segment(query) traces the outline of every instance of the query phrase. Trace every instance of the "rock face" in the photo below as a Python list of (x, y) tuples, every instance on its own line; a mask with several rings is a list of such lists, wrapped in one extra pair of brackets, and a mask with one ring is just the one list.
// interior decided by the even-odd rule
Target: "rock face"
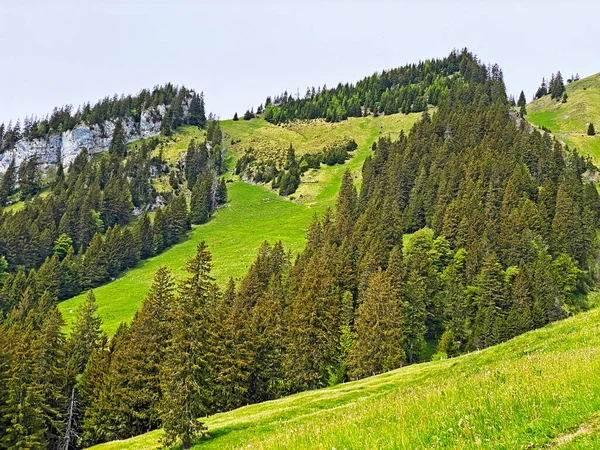
[[(57, 156), (60, 151), (65, 169), (69, 167), (79, 153), (85, 148), (92, 154), (107, 151), (110, 145), (116, 121), (106, 121), (100, 125), (79, 124), (74, 129), (66, 131), (58, 135), (51, 135), (44, 139), (20, 140), (16, 143), (15, 148), (0, 155), (0, 173), (4, 173), (14, 157), (17, 167), (34, 155), (38, 156), (42, 170), (57, 164)], [(135, 123), (132, 117), (123, 120), (123, 126), (125, 131), (127, 143), (154, 136), (159, 135), (163, 116), (167, 109), (165, 105), (160, 105), (142, 111), (139, 124)], [(183, 106), (184, 118), (188, 117), (189, 102), (184, 102)]]

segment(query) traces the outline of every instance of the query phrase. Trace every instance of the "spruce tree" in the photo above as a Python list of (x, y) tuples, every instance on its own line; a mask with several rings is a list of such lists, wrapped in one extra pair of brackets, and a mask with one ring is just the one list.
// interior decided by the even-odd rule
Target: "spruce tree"
[(336, 214), (336, 225), (340, 239), (351, 236), (358, 214), (358, 198), (350, 170), (346, 170), (343, 177), (337, 201)]
[(131, 326), (130, 355), (130, 364), (128, 372), (131, 391), (130, 407), (136, 412), (137, 427), (139, 432), (150, 429), (154, 429), (160, 425), (160, 414), (159, 407), (162, 395), (160, 384), (160, 370), (165, 357), (166, 348), (171, 335), (171, 330), (169, 322), (170, 312), (175, 300), (173, 280), (169, 272), (165, 267), (161, 267), (155, 274), (152, 286)]
[(91, 289), (88, 293), (84, 302), (78, 309), (72, 332), (67, 346), (66, 355), (69, 361), (69, 365), (74, 375), (82, 373), (93, 351), (98, 348), (101, 342), (101, 332), (100, 330), (101, 320), (97, 313), (97, 305), (94, 293)]
[(121, 157), (125, 155), (125, 145), (126, 139), (125, 132), (122, 121), (119, 117), (115, 123), (110, 146), (109, 147), (109, 155), (115, 155)]
[(523, 91), (522, 90), (518, 98), (517, 105), (520, 109), (521, 107), (526, 105), (526, 100), (525, 95)]
[(587, 135), (590, 136), (594, 136), (596, 134), (595, 129), (593, 123), (589, 123), (589, 125), (587, 131)]
[(196, 255), (186, 264), (186, 271), (191, 275), (180, 284), (178, 297), (169, 313), (172, 334), (168, 342), (165, 359), (161, 367), (161, 381), (162, 399), (160, 408), (162, 425), (165, 431), (165, 443), (170, 444), (177, 441), (181, 441), (183, 449), (188, 449), (196, 437), (206, 431), (206, 426), (197, 419), (211, 411), (212, 403), (212, 387), (214, 358), (212, 352), (212, 339), (211, 326), (212, 312), (217, 294), (217, 288), (210, 275), (211, 265), (211, 256), (204, 241), (198, 245)]
[(149, 215), (145, 212), (139, 219), (135, 226), (134, 230), (136, 237), (140, 244), (140, 259), (145, 259), (150, 257), (154, 255), (154, 239), (152, 225)]
[(207, 222), (212, 212), (212, 188), (213, 182), (212, 178), (209, 174), (205, 174), (198, 178), (192, 192), (190, 204), (190, 216), (192, 224), (201, 224)]
[(16, 178), (16, 169), (14, 157), (10, 163), (0, 182), (0, 206), (4, 207), (7, 206), (8, 199), (13, 193), (15, 188)]
[(103, 237), (98, 233), (96, 233), (85, 253), (83, 260), (81, 274), (82, 285), (87, 288), (95, 287), (107, 281), (109, 275), (108, 270), (108, 262), (104, 247)]
[(391, 277), (380, 269), (373, 277), (358, 309), (355, 323), (356, 341), (350, 352), (350, 375), (355, 379), (373, 375), (400, 367), (405, 361), (405, 356), (403, 348), (403, 322), (401, 314), (401, 305), (395, 288), (392, 283)]
[(295, 270), (291, 282), (293, 286), (285, 313), (286, 332), (284, 339), (286, 350), (284, 361), (284, 370), (292, 392), (296, 392), (326, 386), (328, 381), (330, 368), (335, 366), (337, 354), (339, 350), (340, 318), (340, 301), (336, 293), (331, 273), (323, 256), (315, 254), (301, 270)]

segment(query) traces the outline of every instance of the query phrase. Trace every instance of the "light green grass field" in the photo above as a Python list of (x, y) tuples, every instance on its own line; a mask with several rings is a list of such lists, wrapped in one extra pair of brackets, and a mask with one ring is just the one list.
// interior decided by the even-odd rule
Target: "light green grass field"
[[(568, 97), (567, 103), (564, 104), (551, 99), (549, 95), (533, 101), (527, 107), (527, 120), (536, 125), (545, 127), (551, 130), (553, 134), (571, 147), (579, 150), (584, 154), (592, 157), (596, 165), (600, 165), (600, 73), (566, 85), (566, 90)], [(589, 123), (593, 123), (598, 133), (596, 136), (587, 136), (587, 130)]]
[[(411, 366), (356, 382), (304, 393), (211, 416), (205, 420), (212, 438), (197, 442), (197, 449), (460, 449), (483, 448), (490, 449), (597, 448), (600, 440), (600, 308), (590, 311), (518, 337), (506, 343), (461, 357)], [(134, 438), (93, 447), (98, 450), (158, 448), (161, 434), (159, 430)]]
[[(272, 244), (281, 239), (286, 249), (296, 253), (304, 247), (306, 230), (315, 214), (322, 214), (328, 206), (334, 206), (344, 170), (350, 168), (359, 184), (363, 161), (370, 153), (371, 144), (381, 135), (390, 134), (395, 137), (401, 130), (407, 131), (421, 115), (415, 114), (406, 116), (400, 115), (375, 118), (371, 117), (352, 119), (338, 126), (318, 121), (313, 125), (302, 123), (302, 133), (290, 134), (287, 127), (278, 127), (259, 119), (238, 122), (226, 121), (222, 127), (227, 138), (252, 140), (254, 134), (271, 143), (273, 150), (282, 144), (287, 149), (291, 138), (294, 147), (308, 146), (314, 136), (321, 136), (317, 147), (322, 146), (326, 135), (330, 142), (335, 142), (346, 132), (355, 139), (359, 146), (352, 158), (343, 165), (324, 166), (318, 171), (306, 175), (305, 180), (318, 182), (302, 184), (294, 196), (297, 200), (282, 198), (264, 186), (249, 185), (238, 180), (228, 184), (229, 203), (220, 208), (209, 223), (194, 228), (185, 241), (155, 257), (144, 261), (115, 280), (95, 289), (99, 313), (103, 321), (103, 329), (110, 334), (114, 333), (121, 322), (131, 320), (149, 289), (154, 274), (163, 264), (179, 275), (186, 261), (194, 254), (197, 244), (202, 240), (206, 241), (213, 256), (215, 278), (222, 285), (231, 277), (237, 278), (243, 276), (254, 259), (261, 243), (266, 240)], [(175, 134), (174, 139), (161, 141), (167, 143), (163, 151), (172, 160), (177, 158), (168, 146), (169, 141), (181, 151), (186, 151), (189, 140), (198, 134), (197, 127), (184, 127)], [(72, 324), (77, 308), (83, 301), (86, 293), (58, 304), (68, 328)], [(231, 162), (241, 151), (241, 147), (228, 148), (228, 158)], [(286, 137), (279, 137), (278, 132)]]

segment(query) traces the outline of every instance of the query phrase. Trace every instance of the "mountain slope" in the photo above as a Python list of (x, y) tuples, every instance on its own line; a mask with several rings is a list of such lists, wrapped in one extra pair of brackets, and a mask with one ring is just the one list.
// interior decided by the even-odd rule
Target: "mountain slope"
[[(189, 234), (189, 238), (157, 256), (144, 261), (115, 280), (94, 290), (105, 331), (112, 335), (121, 322), (131, 320), (149, 289), (156, 270), (163, 265), (179, 274), (186, 261), (194, 254), (196, 246), (202, 239), (207, 241), (215, 263), (213, 274), (219, 283), (224, 284), (230, 276), (239, 277), (245, 273), (252, 262), (261, 243), (266, 240), (273, 243), (281, 239), (286, 249), (296, 253), (304, 247), (307, 228), (314, 214), (322, 214), (327, 207), (334, 205), (344, 171), (349, 168), (359, 179), (364, 160), (370, 153), (371, 144), (380, 137), (388, 134), (395, 138), (401, 130), (408, 131), (421, 114), (397, 114), (388, 116), (353, 118), (332, 125), (319, 120), (290, 127), (272, 125), (260, 119), (248, 121), (223, 121), (224, 143), (238, 142), (228, 149), (229, 165), (249, 146), (259, 143), (261, 151), (268, 153), (284, 152), (291, 142), (302, 153), (319, 151), (325, 146), (350, 136), (359, 144), (351, 159), (343, 165), (323, 166), (318, 171), (310, 170), (303, 179), (311, 183), (301, 184), (295, 195), (296, 201), (283, 198), (263, 186), (251, 185), (237, 179), (228, 185), (229, 203), (219, 210), (209, 223), (194, 228)], [(190, 139), (199, 136), (195, 127), (182, 127), (171, 140), (165, 139), (162, 148), (166, 158), (171, 162), (177, 160), (180, 152), (185, 150)], [(77, 308), (85, 299), (85, 293), (58, 304), (68, 327), (74, 319)]]
[(591, 137), (586, 134), (589, 123), (593, 123), (596, 129), (600, 131), (600, 73), (571, 83), (565, 87), (568, 98), (566, 103), (554, 100), (548, 95), (533, 101), (527, 105), (527, 120), (536, 125), (549, 129), (552, 133), (571, 147), (575, 147), (585, 155), (590, 155), (596, 164), (600, 163), (600, 134)]
[[(359, 381), (316, 391), (311, 391), (209, 417), (206, 421), (213, 439), (200, 442), (197, 448), (292, 448), (296, 449), (339, 448), (551, 448), (561, 443), (561, 448), (593, 448), (599, 441), (600, 381), (600, 308), (525, 334), (503, 344), (453, 359), (415, 365)], [(97, 446), (97, 450), (158, 448), (161, 430), (130, 439)]]

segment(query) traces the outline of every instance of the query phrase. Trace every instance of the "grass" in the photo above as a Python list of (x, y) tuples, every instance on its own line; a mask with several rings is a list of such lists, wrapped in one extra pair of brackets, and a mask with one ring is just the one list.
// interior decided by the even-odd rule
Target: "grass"
[[(583, 154), (591, 156), (596, 164), (600, 164), (600, 73), (566, 85), (568, 100), (564, 104), (551, 99), (549, 95), (533, 101), (527, 107), (527, 120), (538, 126), (543, 126), (550, 130), (556, 136), (571, 147), (577, 148)], [(587, 130), (589, 123), (593, 123), (599, 133), (595, 136), (587, 136)]]
[[(228, 139), (238, 139), (249, 142), (254, 140), (253, 135), (271, 143), (273, 150), (279, 145), (289, 146), (288, 138), (294, 138), (293, 145), (300, 148), (316, 136), (321, 136), (316, 146), (319, 150), (327, 138), (332, 142), (349, 132), (359, 145), (352, 158), (343, 165), (333, 166), (324, 166), (319, 170), (306, 175), (305, 180), (317, 182), (302, 184), (295, 195), (296, 201), (281, 197), (266, 187), (247, 184), (237, 179), (228, 185), (229, 203), (220, 208), (209, 223), (193, 228), (185, 241), (176, 245), (162, 254), (139, 263), (137, 267), (126, 272), (117, 279), (95, 289), (99, 314), (103, 322), (103, 329), (111, 336), (121, 323), (131, 320), (149, 289), (154, 274), (160, 266), (166, 266), (178, 275), (187, 260), (194, 254), (197, 244), (202, 240), (206, 241), (213, 256), (215, 278), (222, 286), (231, 277), (237, 278), (243, 276), (254, 259), (261, 243), (266, 240), (273, 243), (281, 239), (286, 249), (296, 253), (304, 247), (306, 230), (315, 214), (322, 214), (327, 207), (334, 205), (344, 171), (348, 168), (352, 170), (359, 184), (362, 164), (370, 152), (371, 145), (380, 135), (387, 134), (397, 135), (402, 130), (407, 131), (420, 115), (397, 115), (375, 118), (370, 117), (353, 119), (341, 124), (327, 124), (321, 121), (299, 125), (302, 133), (290, 134), (288, 127), (276, 127), (260, 119), (239, 122), (227, 121), (223, 123), (223, 129)], [(176, 146), (178, 152), (187, 149), (187, 142), (199, 133), (196, 127), (183, 127), (170, 139), (164, 139), (164, 153), (173, 161), (176, 153), (169, 146)], [(59, 303), (68, 330), (74, 321), (77, 308), (85, 298), (85, 293)], [(228, 149), (228, 159), (230, 164), (241, 151), (240, 143)]]
[[(299, 394), (214, 415), (205, 419), (212, 438), (196, 442), (197, 449), (354, 449), (425, 449), (448, 448), (460, 449), (481, 448), (510, 449), (569, 448), (597, 448), (600, 441), (600, 308), (525, 334), (498, 346), (452, 359), (415, 365), (359, 381)], [(158, 448), (162, 431), (158, 430), (131, 439), (96, 446), (97, 450)]]

